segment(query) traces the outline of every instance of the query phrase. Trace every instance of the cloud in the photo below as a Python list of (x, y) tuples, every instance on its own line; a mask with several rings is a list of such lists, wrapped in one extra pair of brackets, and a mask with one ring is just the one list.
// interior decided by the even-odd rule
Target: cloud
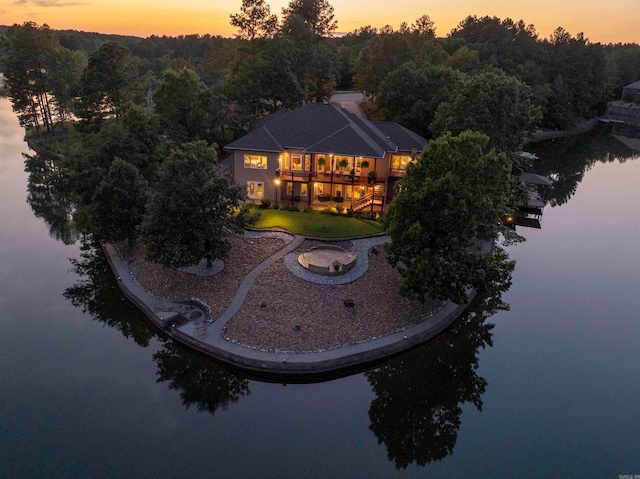
[(85, 5), (89, 2), (82, 1), (66, 0), (15, 0), (13, 4), (16, 5), (28, 6), (49, 7), (61, 7), (72, 6)]

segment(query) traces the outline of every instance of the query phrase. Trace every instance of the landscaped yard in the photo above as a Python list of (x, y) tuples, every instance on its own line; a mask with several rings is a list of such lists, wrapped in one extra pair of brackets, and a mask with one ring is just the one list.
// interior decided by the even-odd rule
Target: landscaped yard
[(259, 229), (281, 227), (292, 233), (313, 237), (336, 238), (345, 238), (370, 234), (379, 233), (383, 231), (382, 223), (376, 221), (359, 219), (346, 216), (339, 216), (323, 214), (318, 211), (307, 212), (309, 213), (271, 209), (259, 209), (262, 218), (252, 227)]

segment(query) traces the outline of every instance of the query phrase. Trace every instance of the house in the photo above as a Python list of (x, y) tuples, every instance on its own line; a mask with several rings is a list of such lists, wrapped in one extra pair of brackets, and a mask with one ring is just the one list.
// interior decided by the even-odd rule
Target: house
[(341, 205), (356, 210), (382, 211), (394, 195), (394, 183), (402, 177), (413, 153), (422, 151), (428, 140), (394, 122), (373, 122), (359, 117), (335, 105), (318, 103), (309, 103), (293, 111), (283, 109), (257, 121), (255, 130), (224, 147), (233, 153), (233, 175), (237, 184), (246, 185), (249, 199), (256, 201), (266, 198), (278, 202), (286, 200), (303, 207), (308, 206), (318, 208)]
[(624, 86), (623, 91), (621, 98), (622, 101), (640, 103), (640, 80), (635, 82), (628, 85)]

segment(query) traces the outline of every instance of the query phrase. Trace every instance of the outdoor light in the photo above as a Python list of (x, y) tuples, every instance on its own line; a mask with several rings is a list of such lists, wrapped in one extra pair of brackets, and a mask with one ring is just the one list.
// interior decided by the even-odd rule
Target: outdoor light
[(280, 181), (281, 180), (277, 179), (276, 178), (275, 183), (277, 186), (280, 185)]

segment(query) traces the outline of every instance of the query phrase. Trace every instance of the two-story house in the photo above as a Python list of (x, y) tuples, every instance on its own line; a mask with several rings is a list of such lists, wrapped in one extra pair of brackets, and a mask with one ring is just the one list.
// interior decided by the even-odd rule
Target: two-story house
[(359, 117), (333, 104), (309, 103), (293, 111), (284, 109), (260, 119), (255, 123), (255, 130), (224, 147), (233, 152), (233, 172), (236, 183), (246, 186), (249, 198), (256, 201), (265, 198), (278, 202), (287, 200), (299, 205), (319, 208), (341, 204), (346, 208), (382, 211), (394, 195), (393, 183), (402, 177), (413, 153), (422, 151), (428, 140), (394, 122), (373, 122)]

